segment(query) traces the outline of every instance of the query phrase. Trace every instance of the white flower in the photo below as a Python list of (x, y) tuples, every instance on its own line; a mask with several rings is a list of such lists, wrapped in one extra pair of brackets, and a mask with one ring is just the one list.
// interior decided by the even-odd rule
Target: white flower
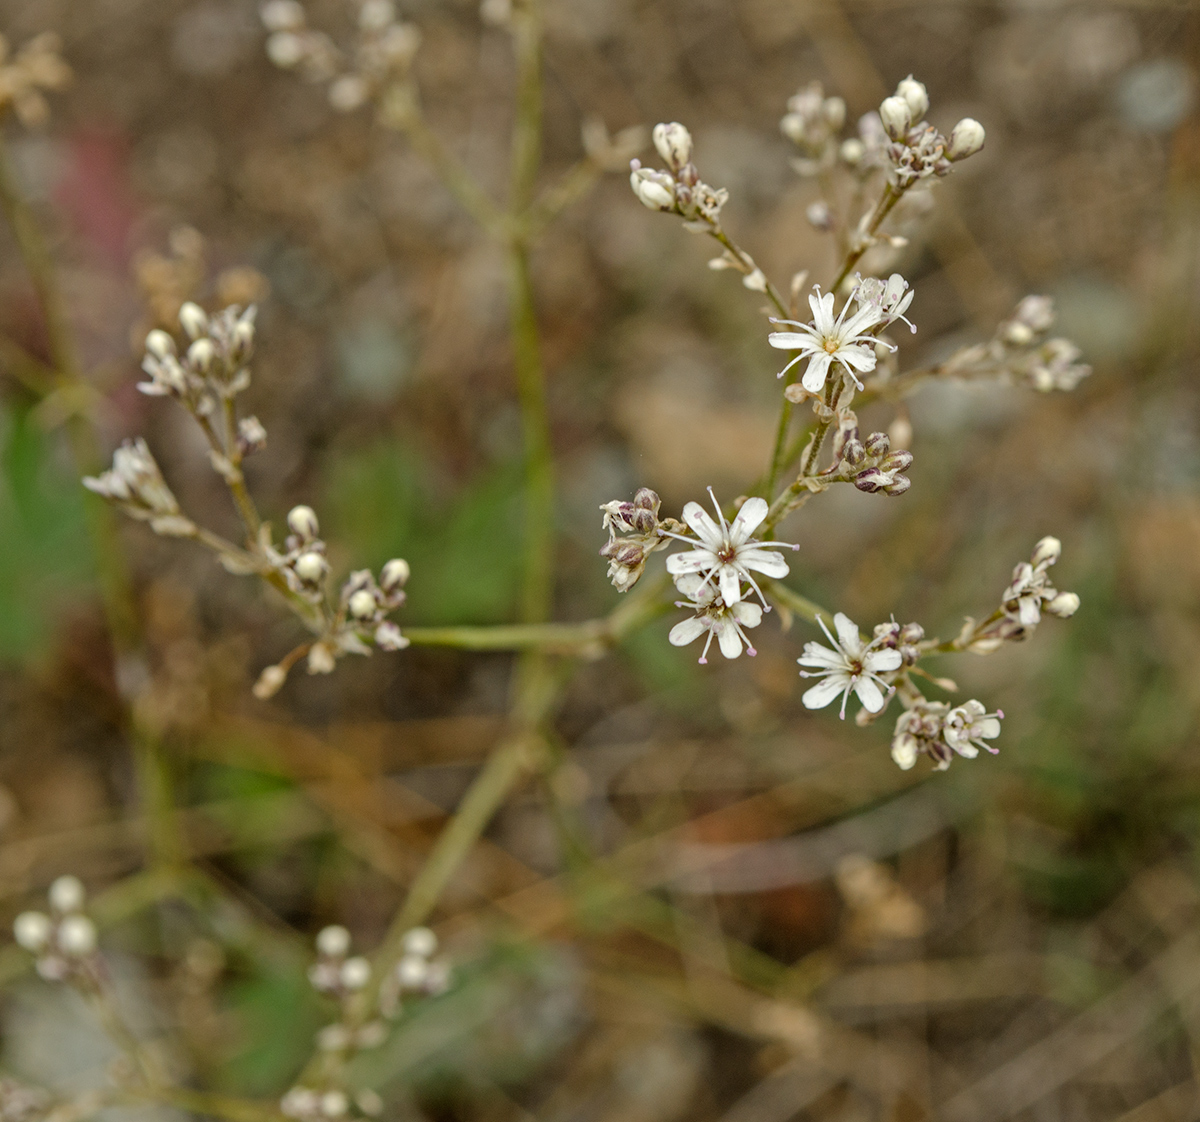
[(779, 373), (780, 378), (795, 364), (806, 357), (810, 361), (802, 379), (803, 388), (811, 393), (819, 393), (824, 386), (831, 364), (835, 361), (839, 362), (858, 387), (863, 388), (855, 371), (870, 372), (876, 365), (875, 347), (877, 340), (868, 332), (881, 322), (881, 310), (872, 302), (863, 303), (847, 320), (847, 313), (855, 302), (853, 298), (848, 299), (836, 319), (833, 314), (834, 293), (820, 294), (819, 286), (814, 286), (817, 294), (808, 296), (813, 315), (812, 324), (801, 324), (795, 321), (774, 320), (800, 328), (799, 332), (774, 332), (769, 335), (769, 344), (778, 349), (801, 352)]
[(1047, 569), (1056, 562), (1061, 552), (1061, 544), (1057, 538), (1045, 537), (1037, 543), (1030, 562), (1021, 562), (1014, 569), (1012, 582), (1002, 597), (1003, 608), (1010, 618), (1015, 618), (1023, 628), (1034, 628), (1040, 621), (1043, 607), (1057, 615), (1070, 616), (1078, 607), (1078, 598), (1072, 594), (1062, 594), (1050, 584)]
[(807, 643), (798, 664), (816, 669), (800, 672), (802, 677), (818, 677), (823, 679), (804, 693), (802, 700), (808, 709), (822, 708), (842, 695), (841, 716), (843, 720), (849, 695), (853, 689), (866, 711), (879, 713), (893, 689), (879, 674), (899, 669), (903, 660), (899, 651), (887, 648), (879, 649), (880, 639), (864, 644), (856, 625), (843, 613), (836, 613), (834, 622), (838, 638), (834, 639), (821, 616), (817, 620), (833, 646), (832, 650), (815, 642)]
[(873, 305), (879, 312), (880, 322), (886, 327), (898, 319), (903, 320), (914, 334), (917, 328), (904, 315), (913, 300), (914, 292), (903, 277), (897, 273), (892, 273), (886, 282), (880, 279), (871, 277), (863, 279), (856, 274), (857, 283), (852, 297), (862, 306)]
[(676, 581), (677, 586), (692, 602), (678, 602), (677, 606), (695, 608), (696, 615), (673, 626), (668, 639), (675, 646), (689, 645), (707, 630), (708, 634), (699, 662), (706, 665), (708, 650), (715, 635), (722, 654), (731, 660), (740, 656), (744, 642), (749, 655), (754, 656), (756, 652), (743, 629), (758, 626), (762, 618), (762, 609), (756, 604), (740, 600), (729, 607), (715, 592), (707, 580), (696, 573), (682, 575)]
[(984, 742), (999, 737), (1001, 729), (1000, 721), (1003, 717), (1003, 712), (987, 713), (983, 703), (973, 699), (952, 710), (946, 715), (943, 728), (943, 737), (947, 745), (964, 758), (976, 758), (981, 747), (995, 755), (999, 750)]
[[(727, 605), (735, 605), (742, 600), (741, 580), (747, 581), (767, 608), (765, 598), (750, 573), (751, 568), (775, 579), (788, 575), (788, 567), (782, 555), (764, 547), (770, 546), (799, 547), (790, 543), (754, 541), (750, 536), (766, 517), (769, 507), (764, 499), (757, 497), (746, 500), (732, 523), (727, 523), (710, 486), (709, 493), (719, 518), (719, 526), (698, 503), (690, 502), (683, 509), (683, 519), (701, 541), (689, 551), (670, 555), (666, 561), (667, 571), (675, 577), (680, 591), (689, 596), (679, 578), (692, 574), (704, 574), (703, 584), (715, 583), (715, 591)], [(678, 539), (692, 544), (692, 539), (670, 534)]]

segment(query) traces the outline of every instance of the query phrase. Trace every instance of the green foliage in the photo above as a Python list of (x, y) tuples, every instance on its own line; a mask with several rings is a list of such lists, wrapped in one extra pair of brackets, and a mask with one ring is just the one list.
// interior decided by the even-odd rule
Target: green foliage
[(512, 619), (520, 579), (522, 510), (520, 464), (502, 464), (451, 495), (444, 495), (418, 452), (390, 438), (366, 447), (342, 450), (329, 466), (322, 513), (329, 525), (329, 538), (348, 548), (356, 562), (376, 569), (391, 557), (403, 557), (410, 562), (409, 604), (401, 622), (428, 624), (492, 623)]
[(88, 582), (91, 570), (84, 515), (84, 492), (77, 478), (54, 457), (55, 442), (40, 430), (29, 411), (0, 410), (0, 635), (0, 658), (29, 660), (43, 652), (51, 638), (56, 611)]

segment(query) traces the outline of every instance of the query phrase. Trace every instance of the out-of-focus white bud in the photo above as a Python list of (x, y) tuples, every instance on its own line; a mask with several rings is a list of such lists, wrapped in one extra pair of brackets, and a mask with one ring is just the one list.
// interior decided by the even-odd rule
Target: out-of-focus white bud
[(266, 700), (275, 695), (286, 681), (287, 673), (280, 665), (270, 665), (263, 670), (252, 689), (253, 695), (260, 700)]
[(855, 166), (862, 160), (866, 152), (865, 144), (857, 138), (849, 138), (840, 144), (839, 153), (842, 160), (848, 165)]
[(806, 131), (805, 119), (800, 113), (787, 113), (780, 121), (780, 129), (784, 136), (798, 144), (804, 140)]
[(301, 4), (295, 0), (271, 0), (261, 7), (260, 16), (264, 27), (271, 32), (293, 31), (303, 27), (305, 23), (305, 13)]
[(316, 539), (319, 532), (319, 525), (317, 517), (312, 508), (306, 505), (297, 505), (290, 510), (287, 516), (287, 523), (290, 530), (299, 537), (308, 540)]
[(743, 286), (749, 290), (759, 292), (767, 292), (767, 279), (761, 268), (755, 267), (750, 273), (745, 275), (742, 280)]
[(1062, 545), (1060, 540), (1052, 536), (1042, 538), (1036, 545), (1031, 560), (1031, 564), (1036, 567), (1042, 564), (1055, 562), (1061, 554)]
[(350, 932), (342, 925), (329, 925), (320, 930), (316, 938), (316, 947), (320, 954), (329, 957), (342, 957), (348, 952), (351, 942)]
[(428, 993), (436, 995), (445, 992), (450, 986), (452, 976), (449, 964), (443, 961), (435, 961), (430, 963), (425, 983), (425, 988)]
[(319, 1050), (329, 1052), (340, 1051), (347, 1048), (351, 1045), (353, 1038), (347, 1026), (339, 1022), (335, 1022), (324, 1026), (316, 1035), (316, 1045)]
[(60, 913), (66, 913), (78, 911), (83, 905), (85, 898), (85, 890), (83, 885), (77, 877), (70, 875), (64, 875), (56, 879), (51, 885), (48, 893), (50, 903), (53, 909)]
[(428, 958), (436, 952), (438, 944), (436, 934), (427, 927), (418, 927), (412, 929), (405, 934), (402, 941), (403, 950), (406, 955), (413, 955)]
[(342, 985), (348, 990), (360, 990), (368, 984), (371, 974), (370, 962), (365, 957), (357, 956), (348, 959), (341, 965), (340, 978)]
[(294, 568), (297, 575), (303, 582), (315, 584), (322, 578), (326, 570), (326, 563), (323, 557), (314, 551), (310, 551), (300, 555), (295, 562)]
[(216, 348), (212, 341), (205, 336), (194, 341), (188, 348), (187, 356), (190, 363), (196, 368), (202, 371), (207, 371), (211, 366), (216, 354)]
[(964, 159), (980, 151), (984, 146), (986, 136), (984, 126), (972, 118), (964, 118), (957, 123), (951, 132), (946, 157), (952, 161)]
[(891, 754), (894, 761), (902, 770), (910, 770), (914, 765), (917, 758), (919, 746), (917, 738), (908, 733), (899, 733), (893, 741), (891, 748)]
[(1061, 592), (1044, 605), (1044, 609), (1051, 614), (1059, 618), (1069, 618), (1080, 608), (1080, 599), (1077, 594), (1070, 592)]
[(96, 949), (97, 935), (94, 923), (86, 916), (79, 914), (67, 915), (58, 926), (56, 941), (59, 948), (65, 955), (72, 957), (83, 957), (92, 953)]
[(366, 589), (360, 589), (351, 595), (348, 604), (349, 611), (352, 616), (359, 619), (369, 618), (375, 612), (377, 607), (375, 597), (372, 592)]
[(368, 31), (379, 31), (395, 21), (396, 16), (395, 7), (392, 0), (365, 0), (360, 9), (358, 22), (361, 29)]
[(280, 1100), (280, 1110), (285, 1116), (298, 1119), (310, 1116), (319, 1109), (320, 1097), (314, 1090), (308, 1088), (296, 1086), (291, 1088)]
[(909, 107), (911, 122), (918, 122), (923, 119), (929, 108), (929, 97), (925, 86), (910, 75), (898, 84), (896, 91), (896, 96), (903, 98)]
[(333, 651), (324, 643), (318, 642), (310, 649), (307, 661), (307, 669), (309, 674), (328, 674), (334, 670), (336, 663)]
[(816, 230), (827, 231), (833, 228), (833, 219), (828, 203), (823, 200), (817, 200), (808, 206), (806, 210), (806, 219)]
[(842, 98), (834, 96), (824, 99), (822, 106), (822, 114), (830, 130), (835, 133), (844, 126), (846, 115), (846, 104)]
[(269, 36), (266, 43), (266, 51), (271, 63), (283, 69), (289, 69), (298, 65), (304, 58), (307, 52), (303, 37), (289, 30), (277, 32)]
[(907, 101), (902, 97), (894, 95), (883, 100), (879, 110), (881, 120), (888, 135), (892, 140), (899, 141), (905, 137), (912, 123), (912, 115)]
[(1030, 295), (1023, 298), (1017, 307), (1014, 316), (1015, 320), (1027, 326), (1032, 332), (1046, 332), (1053, 325), (1055, 316), (1053, 301), (1051, 297), (1039, 295)]
[(358, 1091), (355, 1097), (355, 1101), (361, 1111), (368, 1116), (374, 1117), (381, 1114), (385, 1105), (379, 1094), (370, 1088)]
[(1003, 331), (1003, 341), (1014, 346), (1027, 346), (1034, 340), (1034, 334), (1032, 330), (1027, 324), (1014, 320), (1006, 324)]
[(640, 162), (635, 159), (631, 163), (631, 171), (630, 180), (632, 189), (643, 205), (650, 209), (662, 211), (671, 211), (675, 205), (674, 182), (668, 174), (651, 169), (641, 167)]
[(146, 351), (157, 358), (164, 359), (170, 355), (174, 355), (176, 351), (175, 343), (172, 337), (166, 332), (160, 329), (154, 329), (146, 335), (145, 346)]
[(377, 646), (384, 650), (393, 651), (404, 649), (410, 645), (410, 640), (402, 634), (401, 630), (395, 623), (385, 620), (379, 624), (374, 633), (374, 640)]
[(340, 112), (352, 112), (358, 109), (367, 101), (369, 94), (367, 83), (358, 75), (348, 74), (337, 78), (328, 88), (328, 99), (331, 106)]
[(339, 1090), (331, 1090), (324, 1093), (320, 1099), (320, 1110), (325, 1117), (332, 1118), (342, 1117), (349, 1110), (349, 1101), (345, 1093)]
[(190, 301), (183, 304), (179, 313), (179, 318), (181, 325), (188, 336), (194, 340), (205, 334), (208, 329), (208, 319), (205, 313), (196, 303)]
[(18, 945), (31, 952), (38, 953), (44, 949), (49, 940), (52, 930), (52, 923), (49, 917), (38, 911), (27, 911), (21, 913), (15, 918), (13, 926), (14, 937)]
[(397, 588), (402, 588), (408, 581), (410, 574), (410, 567), (405, 559), (395, 558), (388, 561), (380, 571), (379, 585), (385, 591), (390, 592)]
[(396, 969), (396, 976), (402, 987), (414, 989), (422, 987), (426, 981), (429, 969), (429, 964), (426, 958), (416, 955), (405, 955), (398, 963)]
[(652, 138), (655, 147), (663, 160), (674, 171), (679, 172), (691, 159), (693, 144), (691, 134), (685, 126), (677, 122), (657, 124), (653, 129)]

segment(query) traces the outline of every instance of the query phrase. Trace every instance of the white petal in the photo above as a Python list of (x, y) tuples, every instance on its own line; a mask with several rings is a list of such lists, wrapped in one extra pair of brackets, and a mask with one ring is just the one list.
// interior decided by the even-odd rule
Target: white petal
[(839, 651), (834, 651), (814, 642), (810, 642), (805, 645), (802, 657), (797, 660), (800, 665), (808, 667), (845, 669), (846, 663), (844, 655)]
[(806, 708), (813, 709), (823, 708), (838, 698), (845, 688), (847, 679), (846, 675), (832, 674), (807, 690), (802, 697), (802, 701)]
[(819, 296), (811, 295), (807, 298), (813, 314), (814, 323), (818, 332), (826, 334), (832, 330), (835, 321), (833, 316), (834, 294), (830, 292)]
[(744, 567), (754, 569), (774, 578), (781, 578), (787, 575), (789, 571), (788, 564), (780, 552), (751, 548), (739, 551), (738, 560)]
[(706, 585), (706, 578), (697, 573), (683, 573), (675, 577), (674, 582), (678, 591), (688, 598), (705, 602), (712, 598), (710, 587)]
[(873, 713), (879, 712), (884, 706), (884, 695), (872, 679), (865, 677), (860, 677), (854, 685), (854, 691), (857, 695), (864, 708)]
[(814, 355), (808, 366), (802, 379), (802, 387), (810, 393), (818, 393), (824, 386), (831, 357), (828, 353), (822, 351)]
[(877, 673), (891, 671), (899, 668), (902, 663), (902, 657), (899, 651), (886, 648), (879, 650), (873, 651), (864, 658), (864, 665), (869, 671)]
[(727, 606), (731, 606), (741, 600), (740, 580), (736, 570), (731, 565), (722, 565), (718, 572), (720, 592), (722, 598)]
[(964, 741), (960, 744), (955, 744), (954, 748), (963, 758), (972, 759), (977, 758), (979, 751), (977, 747), (968, 741)]
[(681, 646), (689, 644), (701, 635), (705, 629), (704, 624), (699, 617), (692, 617), (675, 625), (669, 634), (669, 641), (672, 645)]
[(848, 654), (855, 654), (862, 648), (862, 642), (859, 630), (856, 624), (843, 613), (835, 613), (834, 621), (839, 643)]
[(849, 345), (839, 348), (835, 357), (849, 367), (859, 371), (870, 371), (875, 368), (877, 360), (875, 354), (855, 345)]
[(1019, 598), (1019, 618), (1022, 625), (1028, 627), (1036, 625), (1040, 620), (1040, 601), (1038, 597), (1032, 596)]
[(894, 761), (902, 770), (909, 770), (914, 766), (918, 754), (916, 738), (910, 735), (897, 737), (892, 743), (891, 754)]
[(1001, 731), (1001, 725), (999, 720), (994, 717), (989, 717), (978, 722), (975, 726), (975, 734), (977, 738), (990, 739), (998, 737)]
[(683, 519), (693, 531), (702, 539), (703, 543), (711, 549), (718, 549), (723, 545), (724, 537), (721, 530), (704, 509), (697, 503), (689, 501), (683, 509)]
[(714, 554), (707, 550), (694, 550), (669, 555), (666, 560), (666, 570), (672, 574), (681, 574), (701, 572), (714, 568), (719, 564)]
[(742, 649), (742, 643), (736, 627), (731, 620), (722, 620), (717, 629), (717, 636), (721, 652), (727, 659), (734, 659), (740, 656)]
[(735, 619), (744, 627), (757, 627), (761, 622), (763, 612), (759, 604), (743, 600), (732, 606), (730, 610)]
[(791, 350), (808, 350), (818, 346), (810, 334), (798, 332), (776, 332), (768, 334), (768, 344), (776, 349)]
[(767, 515), (769, 507), (765, 499), (758, 497), (751, 497), (744, 502), (730, 527), (730, 543), (737, 547), (747, 541), (755, 529), (760, 525)]

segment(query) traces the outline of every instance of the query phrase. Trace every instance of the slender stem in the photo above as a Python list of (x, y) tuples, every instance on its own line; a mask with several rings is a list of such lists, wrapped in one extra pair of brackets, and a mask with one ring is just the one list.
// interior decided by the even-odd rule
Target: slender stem
[(515, 118), (511, 150), (510, 214), (514, 220), (527, 211), (533, 201), (537, 175), (540, 167), (542, 146), (543, 91), (542, 70), (542, 0), (519, 0), (513, 7), (511, 29), (516, 67), (516, 93)]
[(223, 415), (225, 431), (225, 455), (235, 472), (226, 482), (230, 490), (247, 533), (247, 540), (252, 546), (256, 545), (261, 525), (261, 518), (245, 484), (244, 476), (241, 469), (242, 455), (238, 448), (236, 408), (233, 398), (223, 397)]
[(828, 290), (835, 293), (866, 251), (873, 243), (874, 237), (879, 227), (904, 193), (904, 188), (893, 186), (889, 181), (862, 229), (856, 236), (850, 250), (847, 254), (835, 279)]
[(784, 585), (772, 582), (765, 590), (766, 595), (780, 606), (813, 623), (822, 618), (831, 623), (833, 618), (830, 612)]
[[(753, 260), (737, 244), (730, 239), (721, 226), (714, 223), (709, 230), (710, 235), (730, 252), (738, 261), (743, 263)], [(764, 274), (765, 288), (765, 293), (783, 318), (789, 317), (789, 309), (781, 294), (771, 281)]]

